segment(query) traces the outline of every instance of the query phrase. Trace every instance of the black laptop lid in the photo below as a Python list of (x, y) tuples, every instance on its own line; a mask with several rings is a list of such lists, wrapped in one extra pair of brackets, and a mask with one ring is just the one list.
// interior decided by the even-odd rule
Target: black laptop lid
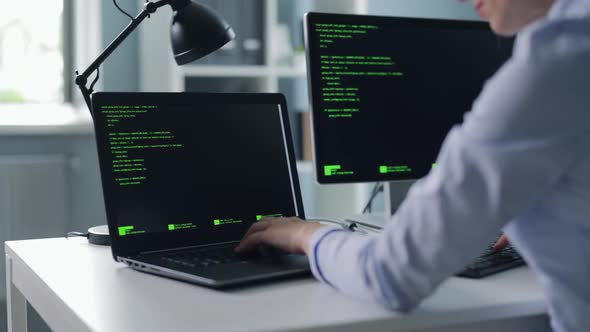
[(226, 242), (238, 241), (252, 224), (264, 216), (304, 216), (285, 100), (281, 94), (146, 93), (95, 93), (93, 97), (94, 121), (106, 209), (114, 256), (130, 255), (140, 252)]

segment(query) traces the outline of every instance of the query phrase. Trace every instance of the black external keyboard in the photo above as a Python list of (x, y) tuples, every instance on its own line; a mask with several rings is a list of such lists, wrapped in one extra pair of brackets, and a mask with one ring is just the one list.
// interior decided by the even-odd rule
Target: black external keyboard
[[(488, 249), (472, 262), (463, 270), (455, 275), (460, 277), (471, 278), (482, 278), (501, 272), (517, 267), (521, 266), (526, 264), (524, 260), (516, 250), (510, 245), (501, 250), (497, 251), (493, 248), (496, 242), (503, 233), (498, 233), (494, 241), (489, 244)], [(371, 224), (367, 224), (356, 220), (347, 219), (348, 224), (348, 229), (358, 231), (359, 226), (363, 226), (365, 229), (369, 229), (373, 232), (378, 232), (383, 228)]]
[(481, 278), (507, 270), (519, 266), (525, 265), (525, 262), (518, 252), (510, 246), (496, 252), (492, 247), (487, 250), (473, 262), (467, 266), (464, 270), (457, 274), (457, 276), (469, 278)]

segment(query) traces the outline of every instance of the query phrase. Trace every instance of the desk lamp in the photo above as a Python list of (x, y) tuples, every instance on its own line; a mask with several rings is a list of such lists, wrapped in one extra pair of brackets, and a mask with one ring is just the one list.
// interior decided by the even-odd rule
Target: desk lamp
[[(176, 63), (181, 66), (203, 57), (217, 50), (230, 41), (235, 38), (235, 33), (226, 21), (209, 7), (189, 0), (160, 0), (153, 2), (146, 2), (143, 9), (119, 35), (115, 38), (89, 67), (80, 74), (77, 70), (75, 82), (82, 94), (85, 102), (92, 116), (94, 116), (91, 104), (91, 97), (94, 85), (98, 79), (99, 67), (144, 20), (163, 6), (170, 5), (173, 11), (173, 17), (170, 31), (172, 49)], [(104, 225), (90, 228), (86, 235), (91, 243), (105, 245), (109, 245), (108, 227)], [(89, 88), (87, 85), (89, 76), (96, 71), (97, 75)]]

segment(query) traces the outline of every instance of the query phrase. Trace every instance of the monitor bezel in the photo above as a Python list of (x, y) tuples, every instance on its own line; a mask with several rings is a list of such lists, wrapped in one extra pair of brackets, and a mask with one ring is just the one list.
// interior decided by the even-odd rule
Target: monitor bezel
[(315, 120), (316, 114), (316, 110), (319, 105), (319, 90), (314, 89), (314, 75), (312, 67), (311, 53), (318, 50), (311, 50), (310, 35), (310, 28), (315, 22), (337, 18), (343, 20), (361, 20), (375, 22), (393, 22), (397, 24), (402, 24), (418, 26), (437, 27), (446, 27), (484, 30), (491, 31), (488, 23), (483, 21), (423, 18), (416, 18), (385, 16), (350, 14), (341, 14), (314, 12), (309, 12), (304, 15), (303, 26), (304, 24), (304, 40), (307, 68), (308, 90), (309, 101), (311, 113), (311, 119), (312, 159), (314, 178), (317, 183), (322, 184), (335, 184), (358, 183), (413, 181), (414, 181), (428, 174), (424, 174), (420, 176), (399, 174), (392, 174), (376, 175), (365, 180), (359, 180), (335, 177), (329, 178), (322, 175), (323, 171), (318, 161), (318, 149), (316, 149), (319, 129)]
[[(292, 189), (296, 209), (299, 213), (298, 217), (305, 219), (303, 204), (292, 137), (286, 100), (283, 94), (274, 93), (148, 93), (101, 92), (92, 94), (92, 104), (94, 111), (101, 105), (116, 103), (120, 104), (134, 100), (144, 103), (156, 102), (160, 103), (164, 102), (188, 104), (211, 103), (230, 105), (240, 104), (265, 105), (277, 105), (280, 109), (289, 166), (291, 171)], [(173, 234), (159, 233), (142, 234), (131, 237), (122, 237), (116, 236), (117, 232), (115, 204), (111, 204), (113, 199), (110, 194), (103, 189), (110, 186), (112, 180), (106, 170), (109, 165), (107, 156), (98, 155), (105, 208), (111, 241), (112, 253), (115, 260), (119, 257), (129, 256), (150, 251), (155, 251), (215, 244), (222, 243), (217, 239), (212, 239), (208, 241), (195, 241), (190, 232)], [(104, 141), (103, 135), (106, 133), (97, 120), (97, 113), (95, 112), (94, 126), (98, 152), (98, 142)]]

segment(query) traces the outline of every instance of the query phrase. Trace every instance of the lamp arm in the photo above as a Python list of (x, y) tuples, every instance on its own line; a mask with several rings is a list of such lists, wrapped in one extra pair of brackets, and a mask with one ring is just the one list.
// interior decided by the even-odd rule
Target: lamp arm
[(91, 95), (93, 91), (86, 86), (90, 75), (97, 70), (102, 63), (111, 55), (113, 51), (117, 49), (120, 45), (141, 23), (158, 9), (163, 6), (173, 4), (176, 0), (160, 0), (155, 2), (147, 2), (144, 6), (144, 10), (137, 15), (132, 21), (105, 49), (91, 64), (85, 71), (80, 74), (76, 71), (75, 83), (79, 88), (84, 98), (86, 104), (92, 116), (93, 114), (91, 104)]

